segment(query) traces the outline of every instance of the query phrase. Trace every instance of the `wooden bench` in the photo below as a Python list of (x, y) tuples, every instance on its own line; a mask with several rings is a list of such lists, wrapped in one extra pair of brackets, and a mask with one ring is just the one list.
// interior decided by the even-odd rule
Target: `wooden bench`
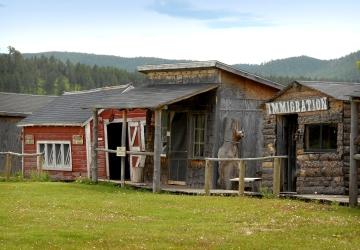
[[(245, 177), (244, 180), (245, 183), (249, 183), (253, 184), (251, 186), (253, 192), (255, 192), (255, 189), (256, 185), (255, 187), (256, 182), (258, 182), (262, 180), (262, 178), (252, 177)], [(234, 183), (238, 183), (239, 182), (239, 178), (233, 178), (229, 180)]]

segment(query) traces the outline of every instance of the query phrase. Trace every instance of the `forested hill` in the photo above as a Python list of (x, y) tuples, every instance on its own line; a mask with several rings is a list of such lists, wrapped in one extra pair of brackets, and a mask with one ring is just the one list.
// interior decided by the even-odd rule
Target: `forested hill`
[(114, 67), (126, 70), (130, 72), (134, 72), (137, 70), (137, 66), (149, 64), (154, 64), (152, 65), (160, 64), (164, 64), (185, 62), (189, 62), (191, 60), (178, 60), (164, 59), (152, 57), (137, 57), (131, 58), (115, 56), (107, 55), (102, 55), (82, 53), (70, 52), (43, 52), (41, 53), (23, 53), (24, 57), (29, 58), (43, 56), (48, 57), (52, 56), (64, 62), (68, 60), (73, 63), (80, 63), (89, 65), (93, 66), (95, 65), (109, 67)]
[[(265, 63), (257, 65), (243, 64), (235, 64), (234, 67), (248, 71), (285, 84), (289, 83), (295, 79), (314, 80), (352, 81), (356, 82), (360, 82), (360, 72), (356, 67), (356, 61), (360, 61), (360, 51), (359, 51), (337, 59), (327, 60), (321, 60), (305, 56), (295, 57), (283, 59), (275, 60)], [(129, 58), (114, 56), (67, 52), (45, 52), (41, 53), (24, 54), (25, 57), (30, 58), (35, 56), (38, 57), (42, 55), (48, 57), (52, 56), (64, 62), (68, 60), (73, 63), (81, 63), (89, 65), (108, 66), (124, 69), (130, 72), (136, 71), (136, 67), (141, 65), (154, 64), (188, 62), (187, 60), (173, 60), (148, 57), (141, 57)]]
[(272, 76), (281, 77), (301, 78), (316, 79), (340, 81), (360, 82), (360, 72), (357, 66), (356, 62), (360, 60), (360, 51), (359, 51), (340, 58), (329, 60), (321, 60), (305, 56), (295, 57), (271, 61), (260, 65), (239, 64), (233, 65), (236, 67), (250, 72), (268, 77)]
[(80, 90), (131, 83), (135, 85), (139, 85), (144, 83), (145, 78), (142, 73), (133, 72), (129, 72), (123, 69), (112, 67), (105, 67), (93, 66), (77, 63), (72, 63), (69, 61), (64, 62), (54, 57), (47, 57), (43, 56), (28, 58), (24, 58), (22, 54), (9, 46), (9, 54), (0, 54), (0, 91), (5, 92), (27, 93), (36, 94), (46, 94), (59, 95), (66, 91)]

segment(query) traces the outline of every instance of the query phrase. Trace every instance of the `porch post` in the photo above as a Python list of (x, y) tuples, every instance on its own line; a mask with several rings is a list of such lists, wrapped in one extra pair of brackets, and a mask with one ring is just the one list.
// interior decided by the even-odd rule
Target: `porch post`
[(91, 177), (93, 182), (97, 183), (98, 181), (98, 166), (97, 161), (98, 159), (97, 155), (98, 141), (98, 108), (93, 108), (93, 132), (92, 149), (91, 147), (92, 153), (92, 158)]
[[(121, 145), (122, 147), (126, 147), (126, 137), (127, 119), (127, 110), (124, 110), (123, 113), (122, 134), (121, 141)], [(124, 187), (125, 185), (125, 171), (126, 155), (125, 157), (121, 157), (121, 187)], [(130, 167), (132, 167), (131, 165)]]
[(160, 181), (161, 172), (160, 174), (161, 168), (161, 147), (162, 149), (161, 140), (161, 109), (156, 109), (155, 112), (155, 126), (154, 147), (154, 160), (153, 158), (154, 163), (153, 182), (153, 192), (156, 193), (161, 191)]
[(353, 100), (353, 98), (350, 98), (351, 104), (351, 122), (350, 143), (350, 160), (349, 193), (349, 205), (352, 207), (356, 207), (358, 202), (357, 200), (358, 198), (357, 172), (357, 160), (354, 159), (354, 156), (357, 152), (355, 142), (356, 137), (357, 139), (358, 133), (358, 106), (357, 108), (358, 103)]

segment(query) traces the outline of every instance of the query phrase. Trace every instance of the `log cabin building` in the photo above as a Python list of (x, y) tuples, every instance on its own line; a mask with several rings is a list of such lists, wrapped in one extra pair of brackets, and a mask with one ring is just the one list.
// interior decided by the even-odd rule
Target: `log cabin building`
[[(220, 146), (225, 142), (231, 141), (231, 135), (230, 124), (232, 119), (238, 120), (245, 136), (237, 146), (242, 157), (254, 157), (262, 155), (263, 146), (262, 125), (262, 109), (258, 106), (282, 89), (282, 85), (216, 61), (206, 61), (174, 64), (154, 65), (141, 66), (137, 69), (148, 76), (149, 86), (129, 90), (125, 95), (117, 96), (94, 103), (93, 107), (101, 109), (109, 109), (130, 110), (138, 108), (147, 110), (146, 133), (146, 151), (154, 151), (154, 157), (147, 157), (145, 166), (143, 170), (143, 181), (156, 183), (155, 191), (159, 190), (161, 184), (169, 184), (184, 185), (188, 187), (202, 188), (204, 184), (204, 175), (205, 161), (200, 158), (207, 157), (216, 157)], [(247, 176), (255, 176), (260, 174), (261, 163), (252, 161), (247, 168)], [(212, 186), (216, 188), (217, 178), (217, 172), (215, 166), (213, 176)]]
[[(63, 180), (74, 180), (78, 177), (90, 177), (91, 150), (92, 114), (91, 110), (82, 108), (103, 99), (110, 98), (111, 96), (122, 94), (133, 87), (130, 85), (120, 85), (113, 87), (107, 87), (83, 91), (67, 92), (57, 98), (30, 116), (19, 122), (18, 126), (22, 128), (24, 136), (23, 141), (23, 152), (28, 153), (34, 153), (45, 152), (44, 159), (43, 170), (47, 171), (52, 179)], [(99, 146), (105, 148), (114, 148), (121, 143), (123, 114), (120, 110), (103, 109), (98, 111), (98, 136)], [(144, 111), (135, 109), (127, 114), (128, 127), (125, 134), (128, 142), (128, 146), (135, 150), (144, 149), (144, 135), (145, 115)], [(98, 152), (98, 177), (104, 179), (120, 179), (120, 158), (112, 154), (107, 154), (103, 152)], [(29, 176), (31, 171), (36, 169), (39, 164), (37, 157), (27, 157), (24, 161), (24, 172), (25, 176)], [(132, 173), (130, 165), (138, 167), (142, 164), (136, 157), (132, 157), (126, 163), (126, 176), (129, 180)]]
[[(288, 155), (288, 159), (283, 161), (282, 172), (282, 192), (296, 192), (300, 194), (316, 193), (321, 194), (347, 194), (349, 190), (350, 142), (350, 96), (360, 92), (360, 84), (356, 83), (321, 82), (295, 81), (272, 98), (268, 100), (264, 107), (265, 116), (263, 129), (264, 143), (264, 154)], [(263, 186), (272, 186), (272, 162), (263, 162), (262, 169)]]
[[(16, 124), (23, 119), (50, 102), (54, 100), (55, 96), (37, 95), (13, 93), (0, 92), (0, 152), (9, 152), (22, 153), (22, 135), (21, 130)], [(22, 160), (18, 157), (12, 159), (12, 172), (16, 172), (21, 171), (22, 167)], [(3, 172), (4, 162), (4, 155), (0, 155), (0, 173)]]

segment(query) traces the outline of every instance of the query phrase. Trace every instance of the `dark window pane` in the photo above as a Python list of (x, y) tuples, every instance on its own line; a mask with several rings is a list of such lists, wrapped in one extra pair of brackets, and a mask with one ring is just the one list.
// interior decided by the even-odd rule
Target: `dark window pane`
[(337, 145), (337, 134), (336, 125), (334, 124), (331, 124), (327, 125), (323, 125), (322, 132), (322, 148), (325, 149), (336, 149)]
[(337, 125), (335, 124), (316, 124), (314, 125), (306, 125), (305, 129), (306, 129), (305, 149), (309, 151), (320, 151), (335, 150), (337, 147)]
[(321, 129), (319, 125), (309, 125), (308, 128), (308, 149), (319, 149), (321, 148), (320, 135), (320, 129)]

